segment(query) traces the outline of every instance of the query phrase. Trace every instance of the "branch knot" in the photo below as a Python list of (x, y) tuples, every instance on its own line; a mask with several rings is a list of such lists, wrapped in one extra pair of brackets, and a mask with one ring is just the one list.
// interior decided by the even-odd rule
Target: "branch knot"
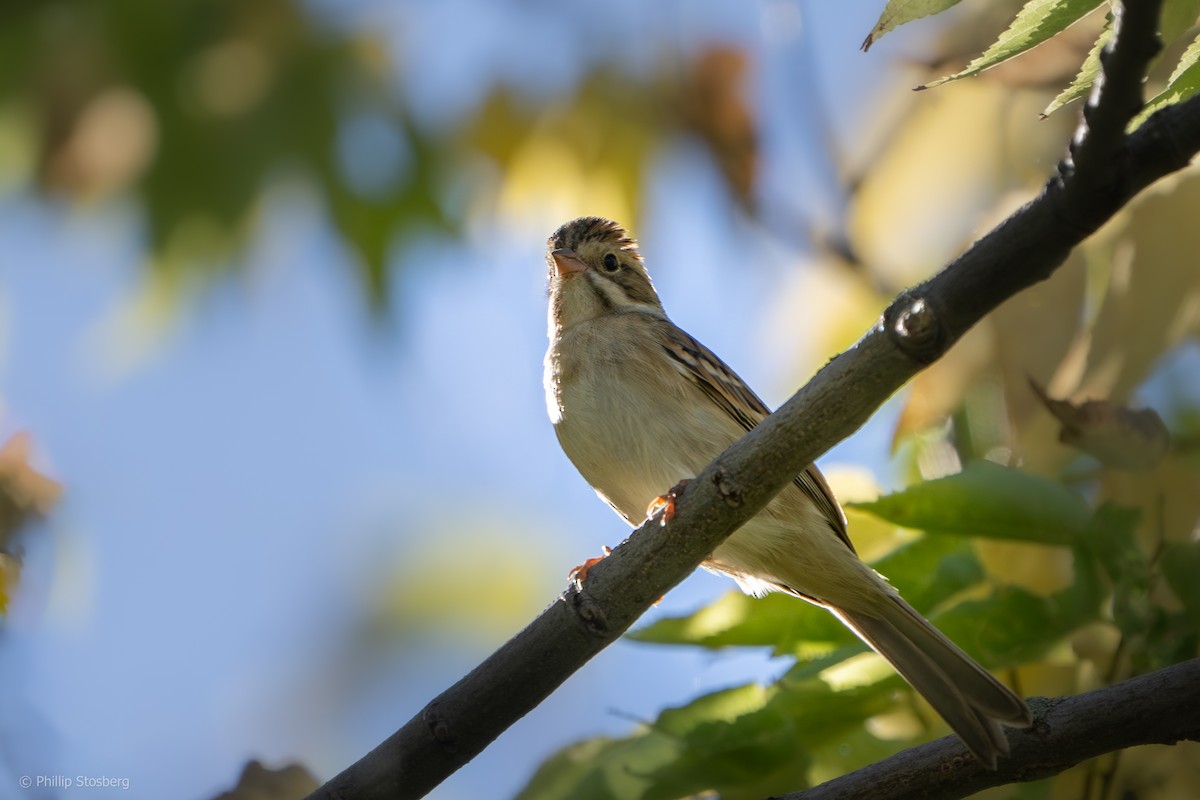
[(735, 480), (723, 469), (717, 472), (713, 478), (713, 482), (717, 490), (721, 497), (728, 506), (735, 508), (740, 507), (743, 503), (743, 498), (742, 491)]
[(422, 713), (422, 719), (435, 741), (452, 751), (456, 749), (455, 737), (446, 721), (437, 712), (433, 706), (427, 706)]
[(574, 589), (569, 595), (571, 606), (587, 633), (601, 639), (611, 638), (610, 624), (602, 607), (586, 592), (581, 589)]
[(930, 364), (942, 354), (946, 337), (941, 320), (926, 297), (910, 291), (899, 296), (884, 312), (884, 327), (889, 337), (898, 348), (920, 364)]

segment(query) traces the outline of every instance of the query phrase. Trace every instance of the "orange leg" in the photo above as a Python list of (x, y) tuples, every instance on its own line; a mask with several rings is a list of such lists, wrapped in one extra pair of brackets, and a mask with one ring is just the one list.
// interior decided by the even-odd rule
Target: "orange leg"
[(611, 547), (603, 546), (603, 556), (586, 559), (584, 563), (573, 568), (569, 573), (568, 578), (580, 587), (586, 579), (591, 568), (612, 553)]
[(692, 479), (683, 479), (673, 487), (665, 494), (659, 496), (652, 500), (647, 509), (647, 519), (652, 518), (661, 512), (661, 524), (665, 525), (673, 519), (675, 512), (676, 502), (683, 494)]
[[(602, 556), (588, 559), (582, 564), (575, 567), (570, 571), (568, 576), (570, 580), (574, 582), (577, 588), (581, 589), (584, 582), (587, 578), (589, 570), (595, 565), (611, 554), (612, 548), (604, 546)], [(663, 598), (659, 597), (651, 606), (656, 606), (661, 603)]]

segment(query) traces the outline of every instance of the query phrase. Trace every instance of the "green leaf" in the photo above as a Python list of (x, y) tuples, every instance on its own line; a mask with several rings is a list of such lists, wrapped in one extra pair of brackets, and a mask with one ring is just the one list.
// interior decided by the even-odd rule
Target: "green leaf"
[(891, 582), (912, 606), (923, 613), (927, 613), (951, 597), (982, 582), (986, 576), (970, 542), (950, 537), (925, 536), (899, 549), (871, 565)]
[(796, 682), (788, 678), (780, 683), (780, 690), (771, 698), (770, 707), (781, 710), (796, 722), (796, 738), (798, 746), (809, 751), (828, 746), (842, 734), (859, 729), (866, 720), (873, 716), (891, 710), (894, 704), (895, 689), (902, 679), (888, 675), (885, 679), (863, 685), (835, 690), (819, 678)]
[(784, 594), (774, 594), (758, 599), (736, 592), (729, 592), (695, 613), (683, 617), (665, 618), (627, 634), (632, 640), (664, 644), (684, 644), (716, 649), (732, 646), (772, 646), (776, 653), (791, 652), (799, 648), (801, 643), (819, 643), (826, 646), (852, 643), (854, 638), (839, 621), (823, 609)]
[(1132, 127), (1137, 127), (1154, 112), (1166, 106), (1180, 102), (1196, 94), (1200, 89), (1200, 34), (1185, 51), (1168, 80), (1167, 85), (1161, 92), (1149, 101), (1143, 110), (1132, 123)]
[(808, 762), (797, 738), (797, 725), (786, 707), (771, 707), (770, 702), (778, 693), (778, 689), (749, 684), (704, 695), (683, 706), (664, 710), (656, 721), (624, 739), (599, 738), (572, 744), (544, 762), (517, 800), (577, 800), (652, 800), (682, 797), (718, 787), (726, 797), (738, 797), (770, 776), (773, 780), (757, 796), (802, 786)]
[(1109, 503), (1097, 510), (1080, 536), (1079, 544), (1094, 554), (1112, 580), (1116, 581), (1136, 574), (1143, 585), (1147, 582), (1147, 565), (1136, 544), (1134, 536), (1141, 515), (1138, 509), (1119, 506)]
[(964, 70), (929, 83), (924, 88), (932, 88), (951, 81), (974, 75), (1023, 53), (1060, 33), (1099, 6), (1101, 0), (1030, 0), (1018, 13), (1013, 22), (984, 53), (972, 61)]
[(1016, 664), (1036, 659), (1075, 630), (1099, 618), (1104, 594), (1091, 560), (1085, 557), (1076, 559), (1075, 581), (1070, 587), (1047, 597), (1013, 586), (1000, 587), (990, 598), (969, 600), (931, 617), (937, 628), (984, 665), (992, 668)]
[(1160, 32), (1164, 45), (1168, 46), (1195, 26), (1200, 19), (1200, 0), (1165, 0), (1160, 17)]
[(649, 781), (633, 770), (639, 765), (663, 763), (674, 757), (678, 750), (676, 745), (661, 735), (640, 733), (624, 739), (598, 738), (575, 743), (564, 748), (543, 762), (529, 782), (517, 796), (515, 800), (554, 800), (561, 797), (576, 800), (623, 800), (643, 797)]
[(813, 765), (810, 771), (813, 784), (836, 776), (845, 775), (867, 765), (881, 761), (896, 753), (898, 742), (882, 740), (870, 734), (865, 726), (857, 730), (848, 731), (813, 754)]
[(1141, 515), (1137, 509), (1107, 504), (1099, 508), (1079, 542), (1081, 548), (1093, 554), (1113, 584), (1111, 605), (1113, 620), (1129, 641), (1136, 643), (1142, 642), (1157, 612), (1150, 600), (1150, 569), (1135, 539), (1136, 530)]
[(1057, 783), (1054, 779), (1045, 779), (1037, 781), (1012, 784), (1004, 788), (1007, 793), (1011, 790), (1012, 794), (1006, 794), (1007, 800), (1053, 800)]
[(768, 701), (778, 693), (758, 685), (748, 685), (705, 696), (685, 706), (664, 711), (654, 727), (678, 738), (682, 745), (680, 756), (651, 773), (653, 787), (645, 794), (646, 800), (666, 800), (714, 789), (724, 797), (756, 797), (793, 788), (804, 780), (807, 762), (803, 749), (797, 746), (797, 728), (793, 717)]
[[(697, 645), (714, 649), (731, 646), (772, 646), (777, 654), (790, 653), (818, 660), (822, 669), (863, 650), (857, 639), (834, 617), (825, 610), (784, 594), (773, 594), (761, 600), (731, 591), (708, 606), (688, 616), (662, 619), (628, 634), (633, 640), (656, 643)], [(898, 549), (873, 564), (874, 568), (887, 577), (918, 610), (927, 611), (948, 598), (982, 581), (984, 574), (969, 542), (945, 537), (924, 537)]]
[(1090, 50), (1073, 82), (1057, 96), (1051, 102), (1042, 112), (1042, 117), (1047, 117), (1064, 106), (1087, 94), (1090, 90), (1101, 70), (1100, 56), (1103, 49), (1108, 43), (1112, 36), (1111, 18), (1106, 22), (1105, 27)]
[(796, 661), (793, 665), (784, 675), (783, 681), (802, 681), (820, 677), (824, 670), (841, 663), (846, 660), (867, 651), (868, 647), (856, 637), (851, 636), (852, 641), (846, 645), (820, 654), (812, 654), (801, 651), (795, 655)]
[(956, 5), (961, 0), (888, 0), (883, 12), (861, 46), (864, 51), (868, 50), (876, 41), (888, 32), (903, 24), (942, 12)]
[(1082, 498), (1053, 480), (986, 461), (978, 461), (968, 465), (961, 473), (936, 480), (920, 483), (872, 502), (847, 505), (900, 525), (933, 533), (974, 536), (1062, 545), (1070, 544), (1075, 536), (1084, 530), (1090, 517), (1088, 506)]
[(1161, 563), (1163, 575), (1184, 606), (1184, 612), (1194, 630), (1200, 631), (1200, 541), (1170, 543), (1165, 547)]
[(967, 601), (939, 616), (936, 625), (948, 637), (982, 663), (993, 665), (1013, 664), (1037, 657), (1064, 635), (1079, 626), (1055, 624), (1061, 617), (1050, 600), (1018, 587), (1002, 587), (988, 599)]
[[(707, 694), (685, 705), (663, 711), (655, 722), (623, 740), (599, 739), (572, 744), (545, 762), (519, 796), (517, 800), (610, 800), (666, 800), (718, 789), (725, 798), (756, 798), (793, 789), (805, 783), (808, 764), (796, 710), (791, 703), (779, 703), (780, 689), (751, 684)], [(819, 683), (814, 692), (829, 694), (831, 690)]]

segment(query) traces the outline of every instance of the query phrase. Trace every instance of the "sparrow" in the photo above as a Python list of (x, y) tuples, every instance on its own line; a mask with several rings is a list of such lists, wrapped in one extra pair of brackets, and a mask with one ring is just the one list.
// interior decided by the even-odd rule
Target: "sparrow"
[[(716, 457), (771, 413), (767, 406), (727, 364), (668, 318), (634, 240), (618, 223), (598, 217), (583, 217), (563, 224), (548, 240), (548, 348), (543, 366), (548, 414), (562, 449), (584, 479), (630, 526), (639, 527), (651, 506), (671, 488), (696, 476)], [(984, 765), (995, 770), (998, 757), (1010, 750), (1000, 724), (1025, 728), (1032, 722), (1029, 706), (911, 608), (885, 579), (860, 560), (849, 537), (844, 514), (821, 473), (811, 464), (758, 514), (733, 533), (701, 564), (708, 570), (732, 577), (746, 593), (758, 596), (777, 590), (828, 609), (889, 663), (929, 702)]]

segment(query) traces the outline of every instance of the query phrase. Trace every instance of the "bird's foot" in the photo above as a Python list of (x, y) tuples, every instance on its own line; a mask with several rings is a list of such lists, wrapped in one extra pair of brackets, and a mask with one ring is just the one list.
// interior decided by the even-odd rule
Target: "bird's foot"
[(603, 556), (590, 558), (581, 564), (570, 570), (568, 577), (576, 586), (582, 588), (582, 585), (586, 579), (591, 568), (611, 554), (612, 550), (609, 546), (603, 546)]
[(665, 494), (657, 497), (650, 503), (647, 509), (647, 519), (653, 518), (661, 512), (661, 524), (665, 525), (673, 519), (676, 508), (676, 502), (682, 495), (692, 479), (684, 479), (680, 481)]

